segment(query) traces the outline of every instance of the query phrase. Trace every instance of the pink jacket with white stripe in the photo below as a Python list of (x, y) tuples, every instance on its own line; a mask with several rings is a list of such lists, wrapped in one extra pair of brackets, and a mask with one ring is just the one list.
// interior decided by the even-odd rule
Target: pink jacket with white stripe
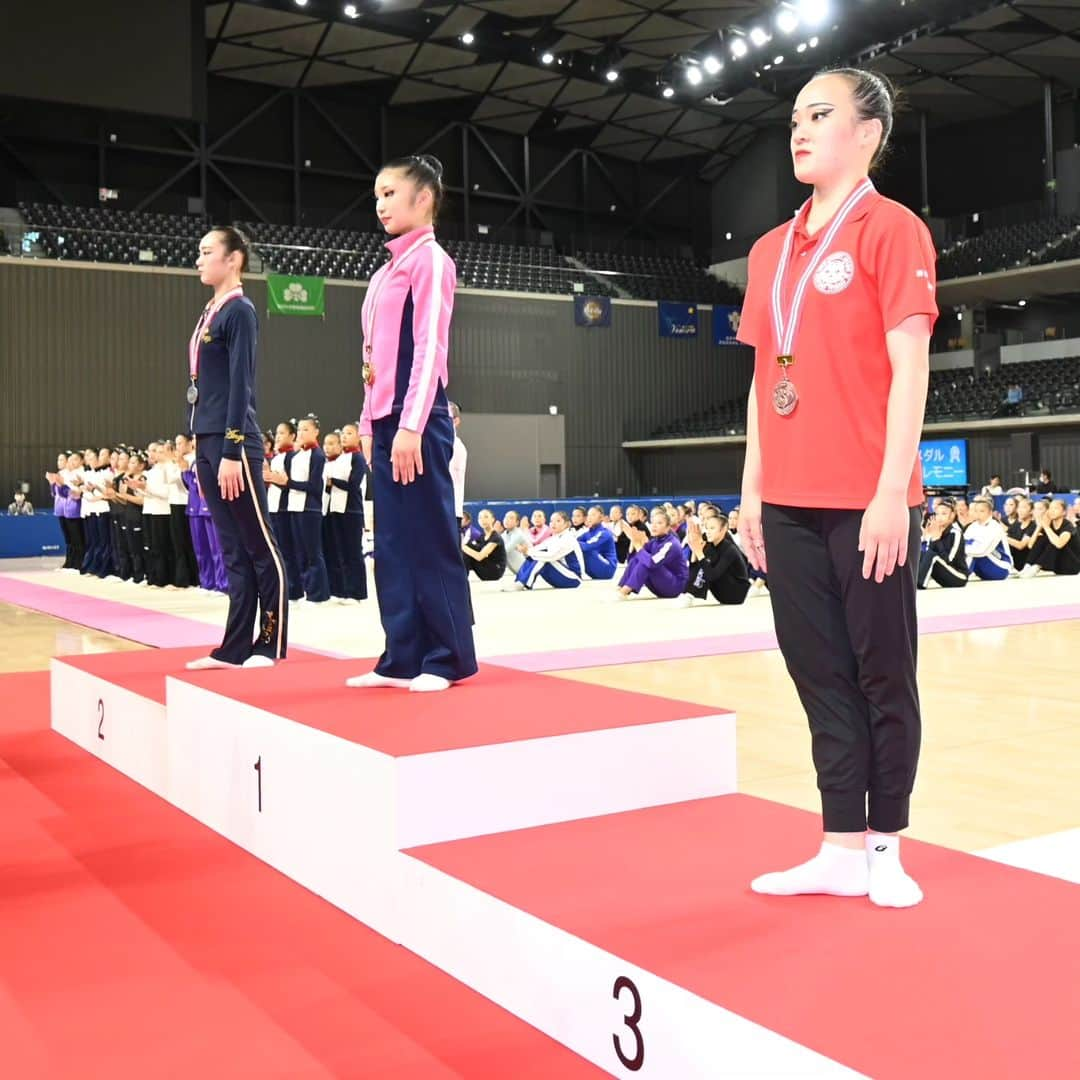
[(434, 239), (433, 229), (429, 225), (396, 237), (386, 244), (392, 259), (373, 275), (362, 308), (362, 327), (365, 337), (363, 358), (374, 365), (374, 383), (366, 387), (360, 425), (361, 435), (371, 435), (373, 422), (400, 410), (399, 427), (422, 433), (437, 397), (441, 408), (445, 408), (445, 391), (448, 381), (448, 338), (456, 280), (456, 264)]

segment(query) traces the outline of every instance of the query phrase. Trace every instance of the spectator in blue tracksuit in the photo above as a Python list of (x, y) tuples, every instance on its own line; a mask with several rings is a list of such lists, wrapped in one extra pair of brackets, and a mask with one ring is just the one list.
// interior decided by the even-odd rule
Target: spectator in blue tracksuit
[(617, 567), (616, 542), (613, 534), (603, 523), (603, 508), (592, 505), (586, 514), (583, 531), (579, 533), (578, 540), (584, 560), (585, 573), (590, 579), (611, 580), (615, 575)]

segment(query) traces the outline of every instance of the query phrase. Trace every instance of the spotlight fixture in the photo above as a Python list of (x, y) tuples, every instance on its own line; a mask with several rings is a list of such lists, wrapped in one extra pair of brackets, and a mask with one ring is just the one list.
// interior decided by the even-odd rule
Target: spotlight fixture
[(811, 27), (821, 26), (829, 17), (829, 5), (828, 0), (797, 0), (796, 10), (803, 23)]
[(699, 67), (695, 66), (689, 66), (686, 72), (686, 79), (690, 84), (695, 86), (700, 85), (703, 80), (703, 74)]
[(817, 36), (809, 38), (809, 48), (814, 48), (818, 46), (819, 40)]
[(802, 53), (806, 50), (807, 46), (806, 42), (802, 42), (798, 44), (796, 49), (797, 53)]
[(799, 24), (799, 16), (792, 10), (788, 8), (781, 8), (776, 17), (776, 23), (777, 27), (782, 33), (789, 34), (793, 33)]
[(709, 55), (703, 59), (703, 65), (705, 72), (711, 76), (715, 76), (722, 68), (722, 64), (715, 56)]
[(470, 45), (474, 43), (475, 37), (471, 31), (467, 31), (462, 34), (460, 39), (463, 44)]
[(540, 59), (542, 64), (549, 65), (553, 63), (555, 58), (553, 53), (549, 51), (544, 51), (541, 55)]
[(613, 83), (617, 81), (619, 77), (619, 73), (615, 68), (611, 68), (606, 71), (605, 76), (606, 80), (610, 83)]
[(776, 67), (784, 62), (784, 55), (778, 55), (774, 57), (773, 63)]
[(295, 5), (302, 8), (307, 6), (308, 0), (294, 0)]
[(744, 38), (740, 36), (734, 38), (731, 43), (730, 49), (733, 57), (739, 59), (747, 55), (748, 51), (748, 47)]
[(756, 46), (760, 47), (767, 43), (770, 39), (768, 34), (762, 27), (753, 27), (749, 34), (751, 42)]
[(671, 86), (664, 86), (661, 92), (663, 98), (669, 99), (673, 97), (675, 92)]
[(1019, 300), (1018, 301), (1018, 306), (1022, 307), (1026, 307), (1027, 303), (1026, 299), (1021, 299)]
[(359, 11), (355, 4), (350, 3), (345, 5), (344, 10), (345, 16), (351, 19), (355, 19), (359, 17)]

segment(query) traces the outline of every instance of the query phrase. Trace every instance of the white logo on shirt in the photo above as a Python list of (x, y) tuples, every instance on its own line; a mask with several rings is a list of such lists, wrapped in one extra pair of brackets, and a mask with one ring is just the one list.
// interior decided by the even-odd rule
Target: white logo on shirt
[(836, 294), (846, 289), (853, 279), (855, 270), (853, 257), (847, 252), (839, 251), (830, 255), (822, 262), (814, 273), (813, 282), (815, 287), (819, 292), (827, 294)]

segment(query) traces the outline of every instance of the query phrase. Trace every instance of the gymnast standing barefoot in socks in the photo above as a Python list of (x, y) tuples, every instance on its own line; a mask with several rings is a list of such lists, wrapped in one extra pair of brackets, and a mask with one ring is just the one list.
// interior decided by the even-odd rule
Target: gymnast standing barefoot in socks
[(923, 493), (918, 448), (927, 389), (929, 340), (935, 316), (935, 251), (926, 225), (906, 209), (878, 194), (867, 175), (888, 145), (894, 102), (889, 84), (872, 72), (841, 68), (815, 76), (799, 93), (792, 112), (791, 147), (796, 178), (814, 190), (794, 219), (765, 234), (752, 249), (739, 338), (756, 349), (755, 375), (750, 392), (740, 534), (749, 563), (768, 577), (778, 642), (808, 717), (823, 814), (824, 843), (810, 862), (753, 880), (753, 891), (775, 895), (820, 894), (868, 896), (879, 907), (909, 907), (922, 900), (922, 891), (901, 865), (899, 832), (907, 827), (920, 743), (920, 709), (916, 675), (916, 583)]
[(433, 225), (443, 196), (442, 165), (428, 154), (389, 161), (375, 179), (376, 212), (391, 240), (386, 244), (392, 258), (373, 275), (362, 308), (365, 397), (360, 427), (363, 452), (371, 466), (377, 551), (375, 578), (380, 615), (387, 645), (374, 671), (347, 680), (350, 687), (404, 687), (414, 691), (440, 691), (476, 673), (469, 589), (460, 549), (450, 465), (455, 434), (447, 397), (449, 331), (456, 277), (455, 264), (435, 240)]

